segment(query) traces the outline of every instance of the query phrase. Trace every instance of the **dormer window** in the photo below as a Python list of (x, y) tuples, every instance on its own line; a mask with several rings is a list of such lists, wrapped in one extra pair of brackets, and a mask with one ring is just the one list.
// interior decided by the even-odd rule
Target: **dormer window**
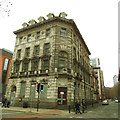
[(41, 16), (38, 18), (39, 22), (41, 22), (45, 20), (45, 18)]
[(48, 19), (55, 17), (54, 16), (54, 14), (52, 13), (50, 13), (47, 15)]
[(25, 22), (22, 24), (23, 28), (28, 26), (29, 25)]
[(36, 23), (36, 21), (32, 19), (32, 20), (29, 21), (29, 24), (32, 25)]
[(59, 15), (59, 17), (61, 17), (65, 18), (67, 15), (65, 12), (61, 12)]

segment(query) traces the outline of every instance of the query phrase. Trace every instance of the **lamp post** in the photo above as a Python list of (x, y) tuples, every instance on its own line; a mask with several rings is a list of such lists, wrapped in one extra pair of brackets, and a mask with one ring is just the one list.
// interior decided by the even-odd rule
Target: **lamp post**
[(39, 104), (39, 100), (40, 88), (40, 83), (38, 83), (37, 88), (38, 96), (37, 107), (37, 111), (38, 113)]
[(87, 109), (86, 100), (86, 88), (85, 83), (86, 85), (85, 78), (85, 70), (84, 59), (85, 57), (83, 55), (83, 66), (84, 78), (84, 93), (85, 97), (84, 95), (85, 99), (85, 104)]
[(30, 103), (31, 101), (30, 107), (30, 111), (31, 113), (32, 103), (32, 99), (33, 95), (32, 97), (33, 93), (33, 90), (35, 86), (35, 84), (37, 83), (33, 82), (31, 84), (31, 94)]

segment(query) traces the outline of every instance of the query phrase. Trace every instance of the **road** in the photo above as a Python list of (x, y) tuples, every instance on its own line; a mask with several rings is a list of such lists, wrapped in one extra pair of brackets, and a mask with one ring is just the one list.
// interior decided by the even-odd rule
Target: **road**
[[(81, 118), (83, 118), (81, 119), (85, 118), (85, 120), (89, 118), (108, 118), (108, 120), (110, 120), (110, 118), (118, 118), (118, 104), (120, 104), (120, 103), (116, 103), (113, 101), (112, 101), (108, 104), (110, 105), (100, 105), (97, 107), (90, 108), (84, 113), (80, 114), (76, 114), (73, 112), (69, 113), (68, 111), (62, 110), (53, 110), (55, 109), (45, 111), (44, 109), (44, 112), (41, 108), (38, 113), (27, 111), (29, 112), (23, 111), (19, 111), (9, 109), (11, 108), (7, 109), (2, 109), (2, 118), (30, 118), (34, 119), (35, 117), (35, 120), (38, 118), (74, 118), (72, 119), (78, 118), (76, 119)], [(55, 119), (57, 120), (59, 119)]]
[(81, 113), (79, 116), (79, 114), (71, 116), (69, 117), (72, 118), (118, 118), (118, 104), (120, 104), (120, 103), (116, 103), (113, 101), (112, 101), (108, 103), (110, 104), (108, 105), (101, 105), (98, 107), (94, 109), (89, 110), (88, 112), (81, 115)]

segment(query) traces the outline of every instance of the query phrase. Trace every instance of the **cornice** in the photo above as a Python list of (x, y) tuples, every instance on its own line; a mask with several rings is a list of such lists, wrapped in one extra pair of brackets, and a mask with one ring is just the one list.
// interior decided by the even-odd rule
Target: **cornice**
[(60, 22), (63, 22), (67, 24), (70, 24), (74, 30), (77, 34), (78, 36), (82, 41), (82, 42), (84, 45), (89, 55), (91, 55), (91, 54), (82, 36), (74, 21), (73, 19), (68, 19), (60, 17), (56, 17), (58, 16), (52, 18), (39, 22), (34, 24), (26, 27), (24, 28), (22, 28), (13, 32), (15, 34), (17, 34), (21, 32), (25, 32), (26, 31), (34, 28), (40, 26), (54, 22), (58, 22), (56, 21)]

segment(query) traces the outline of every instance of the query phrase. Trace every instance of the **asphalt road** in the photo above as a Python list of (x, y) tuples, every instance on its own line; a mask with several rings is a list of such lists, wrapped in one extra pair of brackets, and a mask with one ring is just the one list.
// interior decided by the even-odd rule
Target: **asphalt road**
[(57, 110), (59, 111), (53, 111), (55, 110), (51, 111), (42, 113), (34, 113), (21, 111), (17, 111), (5, 109), (2, 110), (2, 118), (29, 118), (29, 120), (30, 120), (31, 117), (31, 120), (37, 120), (37, 118), (52, 118), (52, 120), (56, 119), (57, 120), (59, 119), (57, 118), (65, 118), (65, 120), (67, 120), (67, 118), (72, 119), (80, 119), (85, 120), (89, 119), (90, 120), (90, 118), (99, 118), (101, 120), (101, 118), (108, 118), (108, 120), (111, 120), (111, 118), (118, 118), (118, 105), (120, 105), (120, 103), (116, 103), (113, 101), (112, 101), (108, 104), (110, 105), (100, 105), (97, 107), (89, 108), (85, 113), (79, 114), (75, 114), (74, 112), (68, 113), (68, 110), (67, 112), (61, 111)]
[(110, 101), (109, 104), (110, 105), (101, 105), (98, 107), (94, 109), (89, 110), (88, 112), (81, 115), (82, 114), (79, 114), (75, 115), (69, 117), (71, 118), (118, 118), (118, 114), (120, 114), (119, 111), (120, 109), (117, 109), (120, 107), (120, 103), (115, 103), (114, 101)]

